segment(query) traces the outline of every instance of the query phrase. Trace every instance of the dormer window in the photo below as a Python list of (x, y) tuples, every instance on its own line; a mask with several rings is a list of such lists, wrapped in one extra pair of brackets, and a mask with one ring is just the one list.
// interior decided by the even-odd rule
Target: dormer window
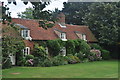
[(29, 30), (22, 30), (22, 37), (24, 38), (29, 36)]
[(61, 40), (66, 41), (67, 41), (66, 37), (66, 33), (61, 33), (60, 36)]
[(24, 30), (21, 30), (21, 35), (24, 39), (28, 40), (29, 38), (29, 41), (31, 37), (30, 36), (30, 30), (26, 29), (22, 29)]
[(75, 32), (79, 39), (81, 39), (87, 41), (86, 36), (86, 34), (78, 32), (79, 31), (75, 31)]
[(86, 37), (86, 35), (84, 34), (82, 34), (82, 38), (83, 40), (87, 40)]
[(66, 39), (66, 34), (65, 33), (61, 33), (60, 36), (61, 39)]
[(66, 33), (60, 30), (56, 29), (54, 29), (54, 31), (57, 35), (62, 41), (67, 41)]

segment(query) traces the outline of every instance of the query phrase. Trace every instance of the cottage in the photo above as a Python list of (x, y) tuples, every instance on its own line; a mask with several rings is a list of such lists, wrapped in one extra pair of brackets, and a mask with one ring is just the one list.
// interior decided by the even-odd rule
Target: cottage
[[(97, 40), (94, 36), (90, 30), (88, 26), (86, 26), (80, 25), (82, 26), (77, 25), (65, 24), (65, 15), (62, 13), (60, 13), (59, 16), (59, 21), (55, 23), (55, 27), (54, 25), (53, 27), (48, 29), (49, 30), (46, 30), (41, 27), (39, 27), (39, 25), (38, 20), (23, 19), (17, 18), (12, 18), (12, 22), (16, 22), (14, 23), (21, 28), (21, 35), (24, 39), (24, 41), (26, 45), (25, 49), (23, 51), (24, 54), (27, 55), (31, 54), (32, 49), (33, 51), (34, 43), (35, 41), (46, 40), (50, 40), (61, 39), (63, 41), (71, 40), (71, 39), (73, 40), (78, 39), (82, 39), (90, 43), (98, 42), (97, 41)], [(15, 64), (15, 60), (12, 58), (11, 57), (13, 64)], [(64, 50), (63, 49), (64, 53), (64, 57), (66, 53), (65, 52), (65, 48), (63, 48)]]

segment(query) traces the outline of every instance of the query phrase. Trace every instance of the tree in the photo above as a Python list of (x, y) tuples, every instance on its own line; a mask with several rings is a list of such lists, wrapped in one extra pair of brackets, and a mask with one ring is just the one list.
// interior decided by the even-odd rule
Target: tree
[[(33, 5), (33, 18), (35, 19), (39, 19), (40, 20), (39, 23), (40, 27), (45, 28), (43, 29), (47, 29), (50, 28), (54, 26), (54, 22), (56, 22), (52, 20), (55, 20), (51, 18), (53, 18), (50, 12), (51, 11), (44, 10), (46, 11), (42, 10), (48, 5), (49, 5), (51, 0), (46, 1), (42, 0), (41, 1), (39, 0), (34, 1), (34, 2), (31, 0), (29, 0), (25, 1), (27, 0), (20, 0), (23, 1), (23, 2), (26, 6), (28, 3), (28, 1)], [(6, 14), (8, 8), (4, 10), (4, 14), (7, 15), (8, 15), (8, 17), (7, 17), (3, 15), (1, 16), (3, 16), (2, 19), (3, 23), (6, 19), (8, 22), (7, 18), (10, 17), (10, 21), (11, 20), (11, 16), (9, 16), (10, 14), (11, 13)], [(17, 5), (16, 1), (14, 0), (8, 0), (8, 2), (10, 5), (12, 1), (13, 3), (13, 4)], [(49, 21), (53, 21), (53, 23), (49, 23)], [(3, 8), (7, 7), (6, 6), (5, 4), (5, 7), (2, 5)]]
[(33, 8), (29, 8), (31, 7), (25, 9), (27, 10), (23, 11), (25, 12), (17, 13), (19, 18), (29, 19), (33, 19)]
[(93, 3), (93, 4), (89, 6), (89, 10), (90, 12), (85, 14), (84, 22), (89, 26), (92, 31), (98, 39), (100, 43), (109, 44), (107, 45), (112, 44), (116, 44), (118, 41), (118, 29), (119, 31), (118, 20), (119, 18), (118, 11), (120, 11), (120, 10), (117, 5), (119, 3)]
[(84, 25), (83, 20), (83, 19), (85, 15), (85, 13), (88, 13), (89, 12), (88, 8), (90, 4), (93, 4), (89, 2), (71, 2), (65, 3), (67, 2), (63, 3), (64, 5), (64, 7), (62, 11), (65, 13), (66, 17), (66, 23), (71, 24)]
[(2, 6), (0, 6), (0, 7), (2, 10), (2, 23), (5, 24), (7, 23), (5, 21), (11, 22), (11, 12), (9, 12), (9, 7), (8, 9), (7, 5), (3, 6), (4, 2), (2, 2)]
[[(2, 25), (3, 29), (2, 30), (3, 35), (2, 40), (2, 58), (3, 56), (2, 60), (3, 58), (2, 63), (4, 68), (5, 67), (4, 63), (5, 64), (9, 61), (10, 63), (9, 59), (10, 61), (9, 56), (12, 55), (16, 55), (17, 53), (20, 54), (22, 53), (22, 49), (24, 49), (24, 45), (25, 46), (21, 36), (20, 36), (18, 32), (18, 28), (17, 28), (13, 26), (12, 27), (7, 25)], [(10, 65), (5, 65), (7, 66), (8, 66)]]

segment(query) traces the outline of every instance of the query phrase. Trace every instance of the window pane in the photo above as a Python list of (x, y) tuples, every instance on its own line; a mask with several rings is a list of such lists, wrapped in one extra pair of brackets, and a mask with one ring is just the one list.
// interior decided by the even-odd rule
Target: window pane
[(61, 33), (61, 39), (66, 39), (66, 34), (65, 33)]
[(28, 30), (26, 30), (25, 35), (27, 38), (28, 36)]
[(83, 34), (83, 40), (86, 40), (86, 36), (87, 35)]

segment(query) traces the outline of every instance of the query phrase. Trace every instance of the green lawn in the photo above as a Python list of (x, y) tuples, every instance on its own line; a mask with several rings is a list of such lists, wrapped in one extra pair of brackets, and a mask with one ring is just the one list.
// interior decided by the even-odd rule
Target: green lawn
[(4, 69), (3, 72), (3, 78), (118, 78), (118, 62), (116, 61), (95, 61), (97, 62), (82, 63), (76, 64), (72, 64), (60, 66), (48, 67), (16, 67), (9, 69)]

